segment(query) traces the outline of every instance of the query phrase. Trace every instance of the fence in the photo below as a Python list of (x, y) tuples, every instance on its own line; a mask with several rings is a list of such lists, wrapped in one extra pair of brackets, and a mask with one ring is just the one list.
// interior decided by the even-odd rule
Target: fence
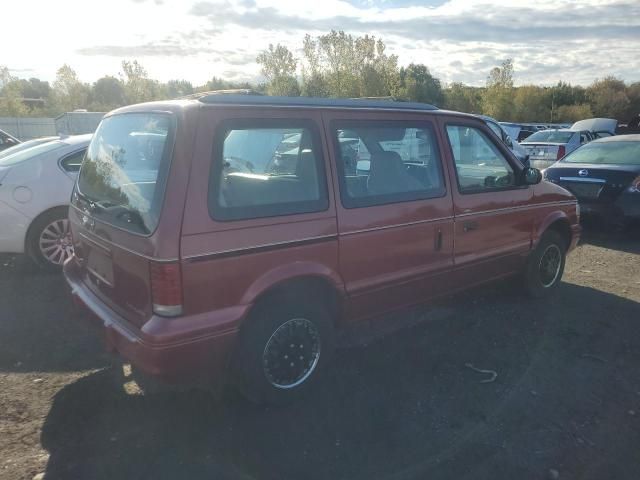
[(56, 127), (54, 118), (36, 118), (0, 117), (0, 130), (3, 130), (17, 138), (23, 141), (44, 136), (52, 136), (56, 135)]

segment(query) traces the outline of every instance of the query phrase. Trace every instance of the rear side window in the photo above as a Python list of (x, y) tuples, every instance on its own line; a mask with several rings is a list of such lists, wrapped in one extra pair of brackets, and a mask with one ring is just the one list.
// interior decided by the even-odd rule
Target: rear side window
[(86, 148), (81, 150), (73, 153), (65, 157), (60, 161), (60, 165), (65, 172), (73, 173), (78, 172), (86, 152)]
[(439, 197), (446, 193), (442, 172), (440, 157), (432, 127), (428, 124), (417, 125), (405, 122), (373, 122), (361, 121), (335, 125), (335, 142), (337, 151), (339, 180), (342, 203), (347, 208), (354, 208)]
[(77, 186), (73, 201), (82, 203), (84, 207), (89, 208), (94, 216), (115, 226), (140, 234), (147, 235), (155, 230), (159, 217), (173, 143), (174, 120), (169, 114), (157, 113), (132, 113), (111, 116), (106, 118), (101, 122), (92, 139), (81, 167)]
[(306, 122), (279, 124), (270, 121), (249, 123), (245, 122), (227, 124), (217, 134), (209, 192), (209, 210), (214, 219), (224, 221), (307, 213), (322, 211), (328, 208), (327, 187), (319, 139), (314, 126)]

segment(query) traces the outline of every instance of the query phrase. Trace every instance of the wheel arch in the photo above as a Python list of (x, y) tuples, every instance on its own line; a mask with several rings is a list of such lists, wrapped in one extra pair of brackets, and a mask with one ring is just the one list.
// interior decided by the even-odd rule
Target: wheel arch
[(565, 212), (557, 211), (548, 215), (539, 225), (534, 234), (532, 248), (536, 248), (544, 233), (550, 230), (555, 231), (561, 235), (565, 241), (565, 249), (569, 249), (571, 244), (573, 235), (570, 221)]
[(312, 292), (320, 292), (320, 297), (326, 301), (334, 320), (334, 325), (338, 325), (341, 321), (341, 314), (345, 294), (342, 279), (338, 274), (327, 266), (311, 262), (297, 262), (291, 265), (280, 266), (267, 272), (254, 281), (248, 289), (242, 299), (242, 303), (250, 305), (247, 318), (256, 306), (280, 296), (292, 296), (297, 298), (301, 295), (306, 295)]
[(49, 214), (53, 211), (59, 209), (65, 209), (68, 211), (70, 205), (57, 205), (48, 208), (44, 210), (37, 215), (31, 219), (30, 223), (26, 231), (24, 239), (24, 252), (28, 254), (30, 253), (29, 249), (30, 249), (29, 241), (30, 241), (34, 226), (40, 219)]

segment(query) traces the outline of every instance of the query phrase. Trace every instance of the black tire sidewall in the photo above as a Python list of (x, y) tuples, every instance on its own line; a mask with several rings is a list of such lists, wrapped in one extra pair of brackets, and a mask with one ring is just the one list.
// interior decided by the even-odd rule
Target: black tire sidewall
[[(234, 377), (233, 382), (243, 395), (251, 401), (258, 404), (286, 405), (304, 395), (315, 383), (332, 356), (334, 347), (334, 334), (329, 310), (319, 303), (285, 296), (279, 296), (256, 306), (252, 312), (240, 334), (239, 344), (234, 360)], [(263, 368), (263, 351), (270, 337), (282, 324), (294, 318), (304, 318), (313, 322), (319, 332), (321, 345), (320, 356), (314, 370), (306, 380), (296, 387), (285, 389), (274, 387), (268, 380)]]
[[(554, 231), (548, 231), (542, 237), (536, 248), (529, 257), (525, 271), (524, 279), (526, 292), (533, 298), (541, 298), (551, 294), (557, 289), (561, 281), (564, 271), (566, 259), (566, 243), (563, 237), (558, 233)], [(552, 285), (545, 287), (540, 278), (539, 266), (542, 256), (550, 245), (557, 245), (561, 253), (561, 262), (560, 269), (556, 278)]]
[(56, 220), (68, 219), (68, 207), (56, 207), (42, 214), (33, 221), (28, 231), (26, 241), (26, 253), (36, 265), (46, 270), (55, 272), (61, 270), (62, 266), (53, 264), (46, 259), (42, 254), (39, 247), (39, 240), (42, 232), (46, 226)]

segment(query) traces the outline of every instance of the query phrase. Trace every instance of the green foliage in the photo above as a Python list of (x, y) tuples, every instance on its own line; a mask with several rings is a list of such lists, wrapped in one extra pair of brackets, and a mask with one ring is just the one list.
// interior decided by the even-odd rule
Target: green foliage
[(126, 104), (126, 96), (124, 84), (120, 79), (112, 76), (106, 76), (97, 80), (92, 87), (90, 97), (89, 109), (95, 111), (109, 111)]
[(194, 93), (194, 89), (192, 84), (188, 81), (184, 80), (169, 80), (165, 85), (161, 86), (161, 90), (162, 94), (160, 97), (174, 99), (172, 98), (182, 97)]
[(597, 80), (587, 88), (586, 94), (594, 114), (598, 117), (613, 118), (624, 118), (627, 114), (630, 101), (626, 92), (626, 86), (624, 82), (612, 76), (608, 76), (601, 80)]
[(554, 114), (554, 122), (575, 122), (584, 119), (594, 117), (590, 105), (585, 103), (586, 104), (568, 105), (563, 105), (559, 106)]
[(289, 49), (285, 46), (278, 44), (275, 48), (271, 43), (267, 50), (262, 51), (256, 58), (257, 63), (262, 66), (261, 72), (267, 79), (266, 91), (269, 95), (280, 96), (299, 96), (301, 92), (298, 82), (295, 76), (297, 65), (297, 61)]
[(125, 95), (128, 103), (132, 104), (155, 100), (160, 98), (159, 82), (150, 79), (146, 70), (137, 60), (129, 61), (123, 60), (121, 65), (123, 72)]
[(511, 120), (514, 114), (513, 93), (514, 95), (513, 76), (513, 62), (510, 58), (502, 63), (500, 67), (495, 67), (491, 70), (487, 79), (487, 87), (483, 94), (482, 99), (483, 112), (488, 115), (501, 120)]
[(55, 80), (53, 84), (53, 102), (58, 110), (62, 112), (67, 111), (72, 111), (76, 109), (82, 109), (87, 107), (88, 103), (90, 88), (87, 84), (82, 83), (79, 79), (75, 71), (69, 65), (65, 64), (57, 71)]
[(526, 85), (514, 89), (513, 100), (513, 105), (509, 121), (527, 122), (532, 121), (547, 122), (551, 121), (551, 111), (553, 94), (551, 89), (532, 85)]
[(440, 80), (433, 76), (426, 65), (422, 64), (411, 64), (406, 67), (401, 67), (399, 72), (400, 86), (400, 93), (397, 97), (410, 101), (434, 104), (438, 106), (443, 104), (444, 100), (444, 96)]
[(444, 107), (450, 110), (471, 113), (482, 113), (482, 90), (478, 88), (467, 86), (462, 83), (457, 82), (449, 85), (447, 89), (444, 90)]

